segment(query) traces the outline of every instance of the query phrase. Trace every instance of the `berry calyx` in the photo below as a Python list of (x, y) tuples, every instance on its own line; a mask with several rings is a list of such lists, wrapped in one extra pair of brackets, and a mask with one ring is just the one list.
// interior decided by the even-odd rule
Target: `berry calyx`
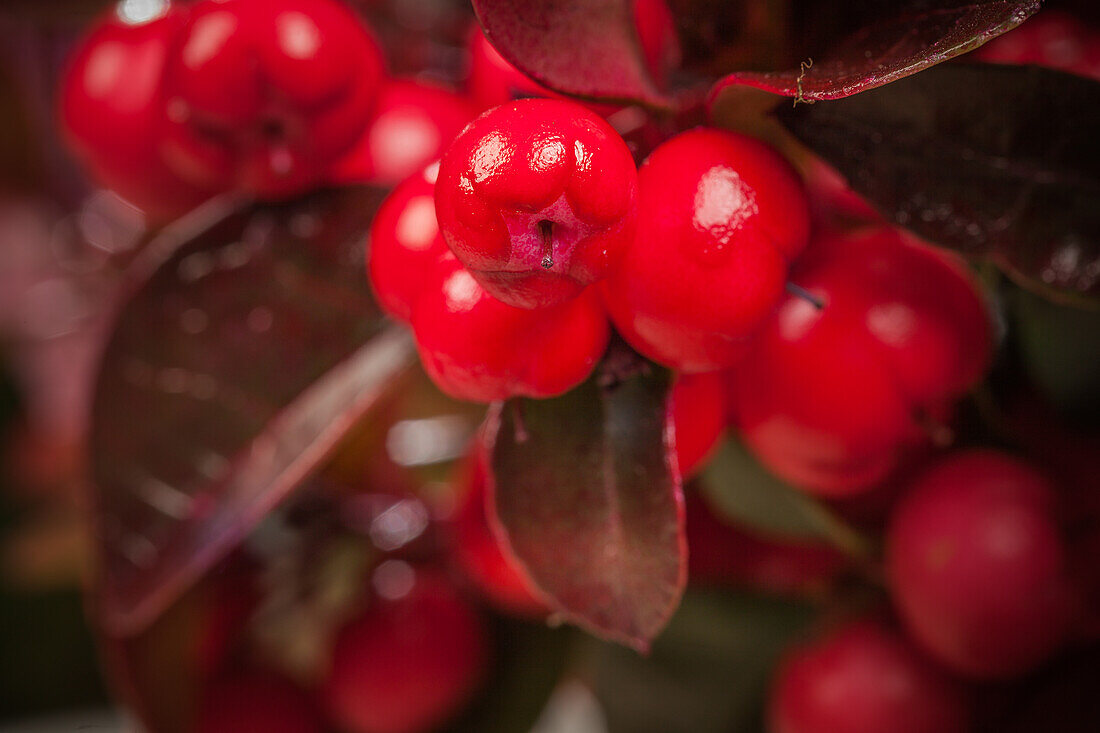
[(992, 334), (986, 305), (960, 259), (912, 240), (887, 227), (815, 239), (792, 272), (791, 280), (824, 304), (824, 308), (792, 294), (785, 297), (773, 319), (761, 333), (751, 354), (732, 371), (730, 386), (733, 417), (749, 446), (772, 471), (804, 489), (831, 496), (848, 495), (869, 489), (891, 472), (908, 450), (928, 443), (930, 427), (947, 420), (955, 400), (980, 379), (990, 360)]
[(898, 505), (886, 532), (886, 565), (895, 605), (913, 636), (933, 656), (956, 671), (975, 678), (1007, 678), (1026, 672), (1050, 657), (1066, 639), (1074, 613), (1074, 594), (1068, 577), (1066, 551), (1055, 516), (1055, 492), (1047, 481), (1024, 463), (999, 452), (977, 450), (952, 455), (921, 475)]
[(193, 5), (174, 62), (168, 67), (168, 137), (165, 144), (170, 163), (181, 176), (199, 183), (231, 181), (240, 189), (265, 198), (283, 198), (306, 190), (320, 180), (325, 168), (352, 147), (369, 120), (383, 72), (382, 54), (362, 21), (342, 3), (331, 0), (203, 0)]
[(466, 268), (454, 259), (443, 259), (430, 277), (415, 307), (412, 323), (422, 364), (437, 386), (452, 397), (478, 402), (489, 402), (519, 395), (540, 398), (560, 395), (579, 385), (591, 374), (607, 345), (609, 337), (608, 321), (597, 296), (592, 290), (559, 305), (529, 310), (506, 305), (489, 294)]
[(809, 229), (807, 198), (795, 170), (777, 153), (760, 141), (742, 135), (711, 129), (697, 129), (680, 134), (657, 148), (639, 169), (639, 216), (637, 237), (611, 271), (604, 285), (605, 300), (616, 328), (636, 350), (659, 363), (688, 372), (720, 370), (737, 362), (744, 354), (750, 336), (761, 327), (783, 297), (789, 262), (806, 246)]
[(849, 623), (791, 651), (780, 666), (773, 682), (768, 709), (769, 729), (775, 733), (962, 733), (968, 730), (970, 714), (963, 689), (923, 658), (903, 637), (882, 622), (868, 619)]
[(336, 636), (330, 670), (321, 692), (330, 714), (342, 729), (354, 733), (421, 733), (433, 729), (458, 712), (478, 689), (487, 667), (488, 641), (479, 616), (443, 578), (423, 570), (415, 572), (412, 585), (403, 596), (392, 599), (374, 597), (365, 612), (348, 622)]
[(493, 108), (472, 122), (455, 140), (442, 158), (435, 198), (441, 231), (452, 251), (489, 293), (503, 302), (523, 309), (557, 304), (576, 296), (587, 286), (601, 279), (635, 234), (637, 179), (634, 162), (623, 140), (606, 122), (580, 105), (562, 100), (527, 99)]

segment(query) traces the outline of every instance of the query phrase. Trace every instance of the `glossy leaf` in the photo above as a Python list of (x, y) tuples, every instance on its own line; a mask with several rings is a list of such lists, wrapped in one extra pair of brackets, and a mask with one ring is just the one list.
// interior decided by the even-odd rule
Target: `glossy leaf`
[(629, 0), (473, 0), (473, 5), (487, 37), (502, 56), (543, 85), (563, 93), (596, 100), (632, 102), (660, 108), (669, 106), (669, 100), (659, 91), (646, 66), (633, 18), (633, 3)]
[(1038, 10), (1041, 0), (978, 0), (974, 3), (955, 0), (907, 0), (892, 16), (874, 23), (852, 35), (819, 59), (806, 58), (798, 68), (779, 72), (736, 72), (722, 79), (711, 92), (712, 102), (729, 89), (744, 85), (805, 101), (839, 99), (899, 80), (976, 48), (994, 37), (1017, 26)]
[(372, 190), (349, 189), (285, 207), (220, 210), (216, 201), (154, 240), (130, 270), (130, 294), (121, 308), (102, 360), (95, 391), (90, 440), (100, 543), (99, 616), (112, 634), (138, 632), (251, 530), (256, 523), (310, 474), (415, 356), (406, 334), (388, 330), (370, 294), (363, 267), (365, 231), (381, 196)]
[(715, 511), (766, 535), (799, 539), (823, 539), (849, 554), (860, 555), (868, 551), (865, 540), (826, 507), (805, 493), (791, 486), (772, 474), (739, 442), (730, 438), (721, 445), (702, 476), (701, 485)]
[(622, 649), (606, 645), (595, 655), (594, 688), (605, 712), (610, 733), (755, 733), (763, 729), (761, 713), (774, 663), (783, 650), (804, 631), (817, 615), (815, 607), (805, 603), (753, 595), (691, 590), (664, 633), (655, 641), (650, 657), (642, 660)]
[(543, 594), (548, 605), (566, 619), (598, 635), (644, 651), (675, 610), (686, 582), (686, 549), (681, 482), (667, 464), (664, 443), (664, 405), (669, 383), (669, 373), (646, 365), (644, 372), (604, 386), (595, 378), (561, 398), (513, 401), (495, 407), (487, 424), (500, 533)]
[(1067, 297), (1096, 299), (1100, 292), (1100, 139), (1100, 82), (1037, 67), (950, 64), (848, 99), (778, 110), (780, 121), (804, 143), (847, 177), (851, 187), (896, 222), (935, 243), (972, 256), (987, 256), (1033, 287)]

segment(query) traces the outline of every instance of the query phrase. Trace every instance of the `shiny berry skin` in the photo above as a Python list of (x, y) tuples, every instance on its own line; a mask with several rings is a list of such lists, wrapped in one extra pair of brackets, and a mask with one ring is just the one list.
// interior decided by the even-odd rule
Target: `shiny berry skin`
[(434, 193), (438, 164), (433, 164), (404, 181), (391, 192), (378, 210), (372, 222), (367, 253), (368, 274), (374, 292), (382, 308), (390, 315), (406, 323), (411, 321), (413, 308), (424, 286), (426, 273), (431, 272), (442, 257), (449, 257), (450, 253), (440, 234), (435, 214)]
[(688, 541), (689, 581), (692, 585), (747, 588), (772, 594), (793, 595), (821, 594), (837, 577), (847, 564), (846, 558), (837, 550), (825, 545), (772, 539), (758, 535), (716, 516), (697, 492), (687, 491), (685, 495), (687, 537)]
[(994, 39), (976, 50), (974, 58), (989, 62), (1015, 64), (1032, 64), (1064, 71), (1100, 80), (1100, 31), (1090, 27), (1071, 15), (1054, 10), (1042, 10), (1018, 27)]
[(485, 447), (479, 443), (460, 468), (456, 483), (459, 507), (454, 523), (454, 558), (464, 574), (494, 606), (508, 613), (531, 618), (544, 618), (550, 613), (545, 604), (536, 598), (518, 563), (494, 535), (488, 514), (491, 510), (487, 503), (491, 498), (487, 481)]
[(989, 450), (974, 450), (949, 456), (920, 476), (898, 505), (886, 532), (886, 568), (895, 605), (913, 637), (933, 656), (961, 674), (977, 678), (1009, 678), (1027, 671), (1048, 659), (1065, 640), (1076, 608), (1066, 566), (1066, 550), (1055, 516), (1055, 491), (1045, 478), (1025, 464), (1005, 454)]
[(682, 476), (690, 477), (704, 465), (724, 434), (726, 426), (726, 392), (724, 375), (718, 373), (678, 374), (669, 395), (667, 420), (672, 432), (679, 470)]
[(476, 111), (467, 99), (444, 87), (413, 80), (391, 79), (381, 85), (373, 117), (353, 148), (332, 167), (327, 177), (330, 182), (341, 184), (354, 183), (372, 183), (378, 185), (392, 185), (413, 174), (424, 166), (440, 157), (455, 138), (476, 115)]
[(532, 310), (516, 308), (494, 299), (456, 259), (444, 260), (431, 275), (414, 310), (412, 323), (422, 364), (439, 389), (456, 398), (478, 402), (489, 402), (519, 395), (541, 398), (563, 394), (583, 382), (592, 372), (609, 342), (608, 320), (594, 292), (587, 292), (563, 304)]
[(809, 218), (806, 195), (795, 171), (780, 155), (760, 141), (738, 134), (702, 128), (680, 134), (656, 148), (639, 170), (639, 234), (604, 282), (605, 299), (616, 328), (636, 350), (657, 362), (686, 372), (713, 371), (733, 365), (743, 356), (750, 336), (761, 327), (782, 298), (789, 262), (802, 250), (808, 240)]
[(157, 221), (165, 221), (192, 209), (222, 187), (219, 181), (202, 188), (183, 180), (168, 167), (162, 157), (160, 143), (166, 124), (163, 73), (184, 26), (185, 13), (174, 4), (165, 3), (161, 11), (149, 18), (133, 15), (134, 3), (120, 2), (107, 12), (86, 35), (74, 53), (63, 76), (59, 97), (60, 124), (67, 140), (96, 179)]
[(424, 570), (417, 570), (412, 588), (402, 597), (392, 600), (376, 597), (362, 614), (349, 621), (336, 635), (329, 673), (320, 693), (334, 722), (350, 733), (421, 733), (432, 730), (461, 710), (477, 690), (485, 674), (488, 657), (488, 641), (478, 614), (443, 578)]
[(435, 201), (441, 230), (452, 251), (494, 297), (515, 307), (532, 308), (562, 303), (605, 275), (608, 268), (633, 238), (637, 208), (637, 177), (634, 162), (623, 140), (598, 116), (573, 102), (532, 98), (499, 106), (481, 115), (460, 134), (442, 158)]
[(791, 651), (779, 667), (770, 692), (768, 714), (771, 733), (964, 733), (969, 730), (970, 713), (963, 689), (919, 654), (905, 638), (881, 622), (868, 619), (849, 623)]
[(229, 180), (242, 190), (266, 199), (286, 198), (307, 189), (319, 182), (327, 166), (354, 146), (370, 118), (383, 72), (382, 54), (363, 22), (345, 5), (335, 0), (202, 0), (191, 7), (190, 17), (167, 75), (169, 128), (165, 145), (170, 163), (181, 176), (201, 184)]
[(823, 307), (795, 295), (787, 295), (747, 359), (732, 372), (730, 387), (733, 417), (748, 445), (774, 473), (809, 491), (836, 497), (865, 491), (886, 477), (911, 448), (922, 446), (929, 439), (929, 424), (946, 420), (955, 402), (983, 376), (991, 355), (991, 329), (986, 306), (963, 262), (954, 256), (916, 242), (887, 227), (828, 236), (815, 240), (790, 275), (792, 282), (807, 290)]
[(200, 705), (194, 733), (236, 733), (252, 730), (268, 733), (322, 733), (325, 728), (309, 696), (292, 682), (273, 673), (261, 671), (251, 671), (217, 679), (208, 685)]

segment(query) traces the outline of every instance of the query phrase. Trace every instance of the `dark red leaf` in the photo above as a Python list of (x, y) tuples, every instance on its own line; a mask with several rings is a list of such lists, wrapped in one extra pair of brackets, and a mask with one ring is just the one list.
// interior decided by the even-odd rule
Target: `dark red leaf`
[(838, 99), (894, 82), (976, 48), (992, 38), (1017, 26), (1038, 10), (1041, 0), (977, 0), (970, 2), (955, 0), (908, 0), (897, 14), (857, 32), (820, 59), (806, 58), (799, 68), (780, 72), (736, 72), (719, 81), (710, 93), (711, 106), (723, 92), (732, 87), (747, 86), (806, 101)]
[(101, 363), (95, 391), (90, 440), (100, 547), (99, 609), (101, 620), (113, 634), (135, 633), (150, 622), (308, 476), (414, 356), (410, 341), (403, 332), (387, 330), (370, 293), (363, 266), (365, 231), (381, 196), (372, 190), (352, 189), (284, 207), (217, 211), (217, 202), (156, 238), (132, 268), (130, 295), (121, 309)]
[(659, 108), (668, 108), (671, 102), (659, 91), (646, 66), (633, 17), (633, 3), (629, 0), (473, 0), (473, 7), (489, 40), (507, 60), (547, 87), (566, 94), (597, 100), (636, 103)]
[(879, 89), (841, 100), (778, 109), (779, 120), (803, 143), (839, 170), (854, 189), (896, 222), (932, 242), (972, 256), (992, 259), (1025, 284), (1056, 298), (1095, 301), (1100, 295), (1100, 100), (1100, 83), (1090, 79), (1037, 67), (958, 63), (945, 65)]
[(493, 407), (488, 423), (499, 530), (553, 610), (595, 634), (645, 651), (679, 605), (686, 581), (686, 548), (681, 481), (667, 464), (664, 437), (664, 406), (670, 378), (665, 371), (646, 366), (645, 372), (604, 387), (596, 378), (559, 399), (514, 401)]

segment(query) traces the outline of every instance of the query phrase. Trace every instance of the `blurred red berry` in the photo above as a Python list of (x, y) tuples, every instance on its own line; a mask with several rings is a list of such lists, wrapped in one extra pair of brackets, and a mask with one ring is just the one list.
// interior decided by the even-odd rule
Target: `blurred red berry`
[(689, 477), (702, 468), (724, 434), (726, 426), (726, 391), (724, 374), (712, 373), (680, 374), (675, 378), (669, 397), (667, 420), (672, 430), (678, 467), (682, 476)]
[(731, 373), (732, 415), (752, 450), (776, 474), (805, 489), (833, 497), (865, 491), (886, 477), (910, 448), (923, 445), (950, 414), (954, 402), (981, 378), (990, 360), (992, 336), (989, 315), (979, 290), (959, 258), (907, 239), (892, 229), (880, 228), (816, 239), (792, 272), (791, 280), (821, 302), (788, 294), (746, 360)]
[(383, 75), (384, 58), (364, 22), (342, 2), (331, 0), (201, 0), (190, 7), (188, 23), (167, 74), (169, 123), (166, 150), (170, 164), (182, 177), (208, 186), (230, 181), (240, 189), (264, 198), (280, 199), (305, 191), (319, 182), (327, 166), (352, 148), (370, 119)]
[(481, 684), (488, 660), (488, 639), (476, 613), (443, 578), (423, 570), (417, 571), (407, 594), (391, 599), (376, 596), (364, 613), (348, 622), (337, 635), (333, 649), (331, 669), (323, 686), (323, 698), (334, 721), (348, 733), (425, 733), (461, 711)]
[(976, 450), (951, 455), (920, 476), (898, 506), (886, 533), (886, 559), (889, 583), (898, 611), (916, 640), (935, 657), (958, 672), (975, 678), (1001, 678), (1019, 675), (1046, 661), (1065, 642), (1075, 610), (1073, 594), (1067, 574), (1066, 551), (1055, 516), (1055, 491), (1045, 478), (1023, 463), (1001, 452)]
[(96, 22), (78, 45), (62, 78), (59, 100), (60, 125), (67, 140), (95, 179), (146, 213), (154, 221), (164, 221), (185, 213), (225, 186), (223, 181), (209, 181), (202, 186), (181, 179), (166, 163), (162, 155), (162, 141), (168, 122), (165, 109), (167, 101), (163, 77), (171, 56), (177, 49), (187, 13), (168, 1), (155, 8), (156, 12), (135, 14), (135, 4), (123, 1), (116, 4)]
[(371, 183), (378, 185), (392, 185), (415, 173), (430, 162), (438, 159), (462, 130), (476, 115), (476, 110), (467, 99), (441, 86), (413, 80), (393, 79), (383, 83), (379, 92), (374, 115), (359, 137), (353, 148), (334, 165), (326, 177), (335, 184)]
[(405, 322), (412, 321), (412, 310), (426, 281), (426, 274), (432, 271), (440, 260), (451, 255), (439, 231), (435, 212), (434, 193), (438, 164), (433, 164), (407, 179), (394, 189), (379, 208), (372, 222), (367, 253), (369, 278), (374, 292), (382, 308), (393, 317)]
[(879, 621), (863, 620), (849, 623), (791, 651), (780, 665), (773, 683), (768, 704), (769, 729), (774, 733), (964, 733), (969, 730), (970, 713), (964, 690), (922, 657), (902, 636)]

